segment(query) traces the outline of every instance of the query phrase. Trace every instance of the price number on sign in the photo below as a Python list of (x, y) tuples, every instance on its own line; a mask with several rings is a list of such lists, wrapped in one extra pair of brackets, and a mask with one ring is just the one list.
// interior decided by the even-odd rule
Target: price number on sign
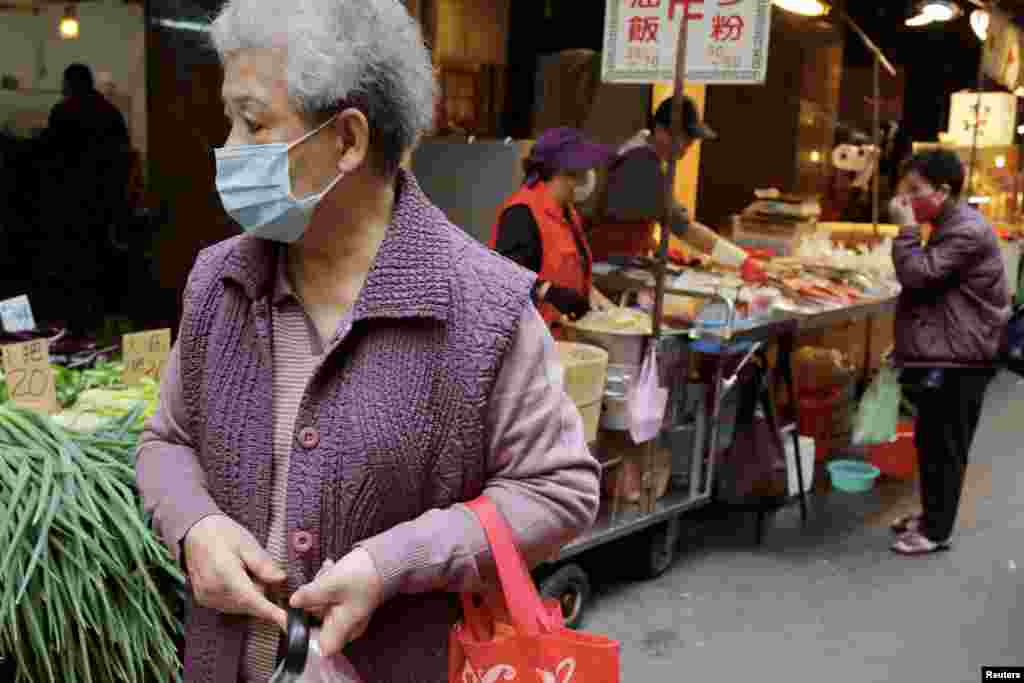
[(144, 377), (160, 381), (170, 353), (171, 341), (171, 334), (169, 329), (123, 335), (123, 345), (125, 369), (124, 379), (127, 384), (138, 384)]
[(709, 46), (707, 51), (708, 53), (709, 62), (716, 67), (731, 69), (739, 69), (741, 66), (741, 58), (722, 46)]
[(631, 47), (626, 49), (625, 60), (630, 66), (654, 69), (658, 68), (659, 64), (659, 58), (657, 53), (648, 48), (639, 48)]
[(57, 408), (56, 395), (53, 373), (49, 363), (49, 345), (48, 340), (43, 339), (3, 347), (3, 361), (9, 397), (16, 405), (44, 412), (55, 412)]

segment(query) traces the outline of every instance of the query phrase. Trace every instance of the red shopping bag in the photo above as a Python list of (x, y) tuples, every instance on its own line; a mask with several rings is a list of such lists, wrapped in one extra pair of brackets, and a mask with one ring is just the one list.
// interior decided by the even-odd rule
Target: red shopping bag
[(491, 545), (502, 593), (488, 596), (462, 594), (463, 620), (453, 628), (450, 640), (449, 683), (495, 683), (514, 680), (520, 683), (619, 683), (619, 643), (602, 636), (573, 631), (564, 626), (560, 605), (557, 600), (542, 601), (514, 544), (509, 526), (493, 502), (483, 496), (467, 504), (479, 519)]

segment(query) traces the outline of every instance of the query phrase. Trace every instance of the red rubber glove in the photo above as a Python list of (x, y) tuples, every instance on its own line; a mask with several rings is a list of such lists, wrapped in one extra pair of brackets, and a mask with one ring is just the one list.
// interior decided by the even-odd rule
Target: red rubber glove
[(758, 260), (749, 256), (741, 266), (741, 276), (746, 283), (758, 284), (764, 283), (768, 279), (762, 263)]

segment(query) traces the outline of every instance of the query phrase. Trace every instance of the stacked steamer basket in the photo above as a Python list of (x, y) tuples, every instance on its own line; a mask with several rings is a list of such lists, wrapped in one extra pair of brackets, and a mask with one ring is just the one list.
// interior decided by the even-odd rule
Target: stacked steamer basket
[(563, 383), (566, 392), (574, 402), (583, 418), (587, 443), (594, 443), (597, 438), (607, 374), (609, 357), (608, 353), (603, 349), (583, 344), (570, 342), (555, 342), (564, 371)]

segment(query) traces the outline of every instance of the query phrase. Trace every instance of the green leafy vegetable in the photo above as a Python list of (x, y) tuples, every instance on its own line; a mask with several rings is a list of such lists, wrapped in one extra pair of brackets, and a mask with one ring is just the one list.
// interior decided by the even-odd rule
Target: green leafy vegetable
[(134, 453), (146, 405), (139, 402), (124, 415), (106, 420), (99, 431), (83, 435), (64, 430), (49, 417), (0, 404), (0, 578), (0, 654), (16, 660), (16, 683), (132, 681), (172, 681), (181, 671), (174, 637), (181, 632), (180, 603), (184, 582), (182, 574), (148, 526), (134, 487)]

